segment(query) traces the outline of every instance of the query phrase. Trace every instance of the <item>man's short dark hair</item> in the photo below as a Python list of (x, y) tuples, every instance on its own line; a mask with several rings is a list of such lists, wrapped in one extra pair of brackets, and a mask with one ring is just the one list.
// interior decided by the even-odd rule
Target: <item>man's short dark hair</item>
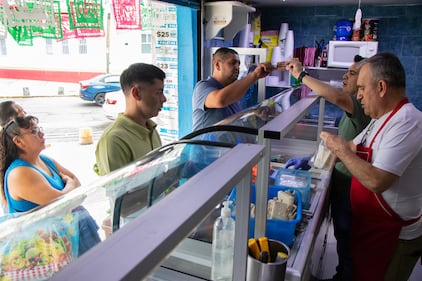
[(154, 79), (158, 79), (164, 81), (165, 77), (166, 77), (165, 73), (161, 69), (156, 66), (151, 64), (139, 63), (135, 63), (126, 68), (122, 73), (120, 77), (120, 82), (123, 92), (130, 89), (134, 85), (141, 82), (154, 83)]
[(354, 58), (354, 62), (356, 63), (361, 61), (365, 59), (365, 58), (359, 55), (355, 55)]
[(4, 127), (4, 126), (11, 118), (15, 118), (18, 114), (18, 113), (14, 107), (12, 106), (16, 103), (13, 101), (8, 100), (0, 103), (0, 126)]
[(238, 55), (238, 53), (234, 50), (229, 48), (223, 47), (221, 48), (219, 48), (213, 55), (213, 60), (218, 59), (222, 61), (225, 61), (228, 57), (230, 55), (235, 54), (233, 55)]

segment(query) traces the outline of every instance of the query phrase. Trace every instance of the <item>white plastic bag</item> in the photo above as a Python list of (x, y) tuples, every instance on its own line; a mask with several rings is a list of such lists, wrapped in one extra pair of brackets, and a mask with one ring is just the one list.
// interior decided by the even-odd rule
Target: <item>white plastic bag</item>
[(330, 161), (334, 156), (331, 151), (327, 148), (322, 140), (321, 140), (318, 146), (317, 150), (310, 160), (310, 165), (314, 167), (314, 168), (323, 169), (327, 169), (330, 162)]

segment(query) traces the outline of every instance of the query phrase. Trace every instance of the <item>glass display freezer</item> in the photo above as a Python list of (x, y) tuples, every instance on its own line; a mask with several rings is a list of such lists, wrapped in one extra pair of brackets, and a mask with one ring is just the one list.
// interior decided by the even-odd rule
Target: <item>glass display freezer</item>
[[(0, 225), (0, 275), (8, 280), (47, 280), (130, 280), (123, 277), (135, 270), (137, 278), (146, 277), (185, 237), (209, 245), (211, 242), (199, 240), (208, 234), (202, 222), (219, 207), (221, 201), (225, 199), (234, 186), (242, 187), (248, 197), (251, 169), (262, 157), (263, 146), (250, 144), (232, 145), (211, 143), (204, 141), (182, 141), (167, 145), (155, 150), (144, 157), (110, 174), (100, 178), (92, 184), (75, 189), (55, 201), (26, 213), (2, 218)], [(247, 230), (250, 212), (245, 208), (240, 220), (236, 221), (236, 240), (235, 255), (246, 256), (247, 250)], [(237, 268), (243, 268), (243, 277), (246, 272), (246, 259), (237, 257), (238, 263)], [(111, 235), (105, 226), (104, 222), (114, 229)], [(92, 242), (98, 236), (98, 241), (86, 247), (86, 243)], [(104, 268), (104, 264), (111, 264), (111, 267)], [(247, 201), (246, 197), (239, 200)]]

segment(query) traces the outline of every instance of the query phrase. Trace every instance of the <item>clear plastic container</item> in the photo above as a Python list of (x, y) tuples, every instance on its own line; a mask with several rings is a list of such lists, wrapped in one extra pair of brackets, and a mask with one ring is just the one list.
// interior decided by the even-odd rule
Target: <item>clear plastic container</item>
[(276, 173), (274, 185), (299, 191), (301, 194), (303, 208), (308, 209), (310, 204), (311, 194), (310, 190), (311, 180), (311, 173), (308, 171), (301, 170), (280, 168)]

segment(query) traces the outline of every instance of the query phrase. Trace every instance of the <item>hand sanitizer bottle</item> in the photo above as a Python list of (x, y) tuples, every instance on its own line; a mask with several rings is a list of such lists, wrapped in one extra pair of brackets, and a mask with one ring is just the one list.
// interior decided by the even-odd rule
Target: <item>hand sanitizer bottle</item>
[(229, 207), (230, 201), (225, 201), (221, 210), (221, 216), (217, 218), (214, 224), (213, 231), (212, 254), (212, 262), (211, 279), (214, 281), (232, 281), (233, 264), (234, 244), (235, 222), (231, 215), (231, 211)]

